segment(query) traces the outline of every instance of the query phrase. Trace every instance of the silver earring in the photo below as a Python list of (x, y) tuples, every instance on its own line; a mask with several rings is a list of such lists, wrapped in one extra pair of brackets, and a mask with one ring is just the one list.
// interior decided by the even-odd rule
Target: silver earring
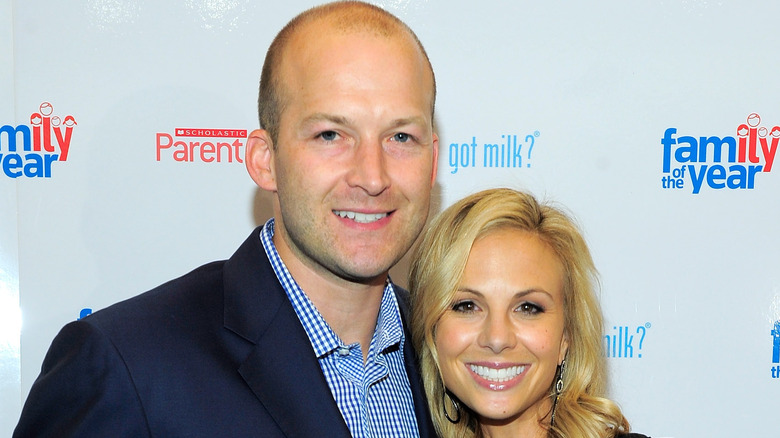
[(562, 393), (564, 384), (563, 380), (564, 376), (566, 362), (565, 358), (561, 363), (558, 368), (557, 378), (555, 386), (555, 397), (551, 417), (551, 427), (554, 426), (555, 420), (555, 414), (557, 406), (558, 401), (561, 393)]
[[(443, 411), (445, 416), (447, 420), (454, 424), (458, 423), (461, 417), (460, 406), (458, 402), (449, 394), (447, 390), (444, 390), (443, 397)], [(447, 399), (449, 399), (450, 403), (453, 407), (456, 415), (454, 419), (450, 416), (447, 410)]]

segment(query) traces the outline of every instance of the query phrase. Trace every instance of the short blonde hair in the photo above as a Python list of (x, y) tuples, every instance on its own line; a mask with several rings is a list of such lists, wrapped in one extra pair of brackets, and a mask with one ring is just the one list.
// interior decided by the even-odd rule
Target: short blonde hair
[[(564, 332), (569, 342), (563, 392), (557, 406), (555, 428), (548, 428), (548, 437), (612, 437), (615, 433), (628, 431), (629, 425), (617, 406), (603, 396), (606, 389), (606, 365), (602, 342), (603, 319), (595, 291), (598, 284), (597, 272), (585, 241), (573, 220), (560, 209), (539, 203), (532, 195), (507, 188), (484, 190), (462, 199), (438, 215), (427, 228), (414, 254), (409, 281), (413, 309), (412, 326), (413, 342), (421, 362), (421, 370), (430, 409), (438, 433), (445, 437), (480, 437), (479, 419), (468, 408), (461, 406), (462, 419), (456, 424), (451, 424), (444, 416), (444, 385), (438, 365), (438, 358), (434, 343), (437, 322), (451, 302), (456, 292), (472, 246), (477, 239), (497, 229), (517, 229), (532, 233), (548, 245), (564, 268)], [(553, 397), (553, 382), (550, 383), (550, 397)]]

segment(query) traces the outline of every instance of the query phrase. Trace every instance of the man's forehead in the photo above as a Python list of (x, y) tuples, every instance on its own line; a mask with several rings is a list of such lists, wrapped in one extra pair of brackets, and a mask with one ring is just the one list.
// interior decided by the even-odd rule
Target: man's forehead
[[(327, 22), (307, 24), (305, 28), (298, 29), (287, 42), (280, 58), (281, 69), (284, 73), (278, 78), (283, 82), (287, 82), (291, 77), (309, 70), (323, 60), (333, 56), (346, 60), (362, 57), (366, 50), (371, 52), (392, 48), (387, 53), (390, 58), (408, 60), (413, 63), (418, 63), (423, 68), (428, 69), (424, 54), (415, 42), (412, 36), (404, 33), (389, 34), (378, 34), (362, 28), (345, 28), (337, 29)], [(375, 42), (380, 46), (371, 46)]]
[(285, 38), (278, 57), (278, 72), (275, 76), (282, 100), (283, 107), (290, 103), (288, 99), (295, 94), (296, 82), (309, 74), (323, 56), (327, 58), (330, 53), (344, 56), (344, 46), (374, 40), (382, 44), (390, 44), (396, 48), (393, 59), (403, 59), (416, 63), (426, 71), (431, 83), (431, 111), (435, 100), (435, 81), (431, 67), (424, 50), (410, 29), (390, 14), (389, 17), (375, 11), (356, 11), (336, 10), (310, 17), (299, 22)]

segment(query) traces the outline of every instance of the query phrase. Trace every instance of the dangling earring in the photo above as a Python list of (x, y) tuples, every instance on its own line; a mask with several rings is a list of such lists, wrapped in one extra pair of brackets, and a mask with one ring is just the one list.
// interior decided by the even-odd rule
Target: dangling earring
[(566, 362), (565, 358), (558, 367), (558, 371), (555, 386), (555, 397), (551, 417), (551, 427), (553, 427), (555, 422), (555, 414), (558, 401), (561, 393), (562, 393), (564, 384), (563, 380), (564, 376)]
[[(458, 423), (461, 417), (460, 406), (458, 402), (450, 395), (445, 388), (443, 395), (443, 411), (445, 416), (447, 420), (454, 424)], [(448, 412), (446, 407), (447, 403), (447, 399), (449, 399), (450, 403), (455, 410), (456, 418), (451, 418)]]

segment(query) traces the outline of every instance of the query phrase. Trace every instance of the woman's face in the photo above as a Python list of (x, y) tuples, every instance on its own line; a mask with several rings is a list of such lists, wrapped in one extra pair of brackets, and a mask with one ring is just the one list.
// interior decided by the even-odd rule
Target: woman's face
[(546, 414), (550, 407), (548, 394), (559, 363), (563, 360), (568, 344), (564, 335), (563, 268), (549, 247), (532, 233), (514, 229), (499, 229), (479, 238), (473, 245), (457, 292), (435, 328), (435, 344), (445, 386), (477, 414), (483, 427), (500, 426), (536, 427), (540, 415)]

